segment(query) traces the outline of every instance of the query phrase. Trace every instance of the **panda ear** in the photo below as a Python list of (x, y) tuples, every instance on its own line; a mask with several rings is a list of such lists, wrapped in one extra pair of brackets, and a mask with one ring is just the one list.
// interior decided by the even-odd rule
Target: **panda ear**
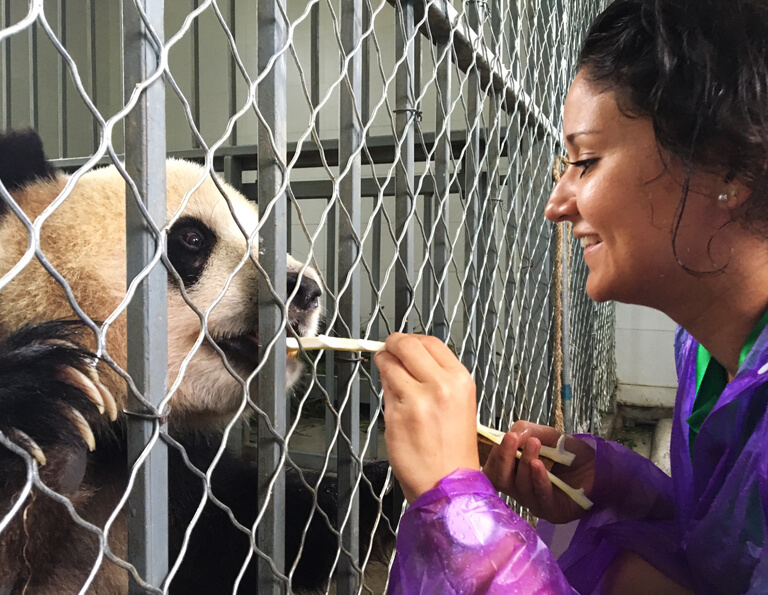
[[(9, 131), (0, 135), (0, 180), (8, 191), (12, 192), (27, 185), (32, 182), (40, 180), (51, 179), (55, 178), (55, 169), (45, 156), (42, 141), (37, 133), (31, 129), (16, 131)], [(3, 201), (0, 199), (0, 213), (3, 209)]]

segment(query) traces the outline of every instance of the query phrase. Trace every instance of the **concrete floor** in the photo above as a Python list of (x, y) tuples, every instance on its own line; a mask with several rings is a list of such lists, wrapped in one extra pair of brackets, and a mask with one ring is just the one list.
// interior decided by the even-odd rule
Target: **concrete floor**
[(610, 439), (621, 443), (649, 459), (667, 474), (671, 476), (670, 455), (670, 441), (672, 425), (672, 418), (665, 417), (655, 421), (649, 421), (630, 423), (626, 423), (614, 431), (614, 435)]

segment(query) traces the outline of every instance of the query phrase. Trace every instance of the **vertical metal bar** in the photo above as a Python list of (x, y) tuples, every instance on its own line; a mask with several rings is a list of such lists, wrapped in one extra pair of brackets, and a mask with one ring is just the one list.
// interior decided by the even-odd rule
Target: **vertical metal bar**
[[(370, 34), (363, 39), (362, 48), (363, 52), (362, 63), (362, 120), (364, 125), (370, 121), (370, 64), (371, 60), (370, 39)], [(367, 31), (370, 27), (371, 21), (370, 8), (367, 0), (363, 4), (363, 31)]]
[(292, 251), (292, 238), (293, 216), (293, 205), (292, 201), (287, 199), (286, 202), (286, 216), (285, 220), (286, 238), (286, 251), (289, 255)]
[[(10, 38), (6, 38), (0, 45), (0, 65), (3, 83), (2, 88), (2, 110), (0, 110), (0, 120), (3, 130), (8, 130), (11, 126), (12, 119), (11, 110), (11, 94), (12, 90), (11, 83), (11, 57)], [(0, 7), (2, 7), (2, 24), (3, 28), (8, 27), (11, 22), (11, 15), (10, 0), (2, 0)]]
[[(464, 259), (467, 276), (463, 289), (464, 309), (464, 332), (467, 339), (467, 346), (462, 355), (462, 362), (474, 374), (478, 348), (478, 322), (475, 309), (478, 298), (478, 263), (477, 240), (480, 229), (480, 215), (478, 190), (480, 166), (480, 119), (482, 107), (480, 99), (480, 76), (476, 67), (472, 65), (467, 74), (467, 120), (472, 128), (468, 131), (467, 148), (464, 159), (466, 220), (465, 249)], [(477, 2), (466, 4), (469, 27), (477, 32), (480, 23)], [(476, 382), (483, 379), (475, 376)], [(478, 385), (478, 396), (482, 393)]]
[[(139, 189), (140, 197), (135, 197), (127, 189), (126, 204), (127, 273), (129, 282), (147, 265), (164, 239), (154, 237), (135, 202), (142, 199), (156, 227), (162, 227), (166, 221), (165, 176), (165, 91), (160, 78), (144, 92), (139, 102), (126, 119), (125, 134), (125, 168)], [(128, 503), (128, 559), (147, 583), (159, 586), (168, 571), (167, 444), (158, 439), (139, 471)], [(167, 371), (167, 273), (162, 266), (156, 266), (143, 281), (127, 310), (127, 344), (128, 370), (138, 389), (151, 404), (158, 405), (165, 396)], [(159, 56), (148, 35), (133, 3), (124, 3), (123, 11), (124, 96), (127, 100), (138, 83), (147, 79), (158, 68)], [(152, 436), (166, 429), (159, 422), (127, 416), (128, 463), (132, 466)], [(162, 39), (163, 32), (164, 0), (139, 0), (138, 4), (146, 14), (148, 21)], [(144, 408), (135, 397), (129, 396), (129, 410), (143, 412)], [(142, 589), (131, 580), (130, 593), (145, 593)]]
[[(532, 238), (530, 295), (533, 317), (531, 327), (531, 341), (532, 367), (529, 374), (529, 384), (531, 388), (536, 417), (548, 409), (547, 402), (551, 395), (547, 370), (551, 370), (551, 302), (548, 295), (552, 280), (551, 271), (551, 243), (552, 228), (543, 218), (545, 202), (548, 195), (546, 190), (547, 168), (537, 167), (531, 170), (532, 181), (531, 222)], [(552, 152), (552, 139), (548, 136), (544, 137), (538, 136), (534, 140), (531, 164), (547, 162)]]
[[(372, 257), (371, 271), (374, 287), (371, 293), (371, 311), (374, 318), (371, 330), (371, 338), (378, 341), (380, 337), (380, 325), (379, 298), (377, 294), (381, 286), (381, 249), (382, 227), (382, 213), (379, 209), (373, 216), (371, 257)], [(380, 405), (378, 395), (374, 389), (370, 391), (369, 410), (371, 417)], [(378, 433), (375, 429), (371, 432), (370, 445), (370, 450), (378, 459), (378, 450), (379, 444)], [(371, 365), (371, 380), (373, 389), (380, 386), (380, 378), (377, 366)], [(379, 198), (374, 197), (374, 202)]]
[(473, 259), (476, 264), (477, 278), (476, 301), (473, 306), (474, 311), (476, 335), (476, 366), (474, 375), (477, 389), (478, 406), (487, 406), (488, 393), (487, 376), (492, 357), (488, 344), (486, 312), (485, 308), (490, 296), (488, 289), (488, 279), (489, 271), (488, 254), (490, 243), (489, 235), (491, 223), (488, 218), (492, 215), (493, 204), (488, 199), (488, 180), (487, 163), (480, 162), (482, 155), (478, 155), (477, 166), (476, 199), (477, 211), (473, 214), (476, 218), (474, 227), (477, 231), (475, 235), (475, 255)]
[(415, 35), (413, 43), (414, 49), (413, 76), (413, 85), (415, 90), (418, 91), (413, 95), (416, 96), (421, 89), (422, 69), (422, 36), (414, 30)]
[[(343, 54), (342, 59), (346, 59), (346, 84), (342, 83), (340, 93), (339, 171), (348, 170), (338, 183), (341, 205), (339, 221), (339, 278), (347, 287), (340, 295), (340, 321), (351, 338), (360, 336), (360, 267), (357, 261), (360, 253), (361, 215), (361, 162), (360, 149), (362, 142), (361, 125), (358, 119), (362, 86), (362, 57), (358, 48), (362, 32), (362, 0), (347, 0), (341, 4), (341, 38)], [(348, 517), (341, 531), (342, 545), (351, 554), (340, 556), (337, 580), (337, 592), (341, 595), (357, 594), (361, 578), (359, 567), (359, 491), (353, 491), (362, 470), (355, 460), (360, 454), (360, 390), (358, 378), (360, 361), (342, 361), (339, 365), (339, 386), (346, 403), (341, 410), (341, 437), (338, 443), (338, 520), (340, 524)]]
[(520, 267), (519, 243), (520, 239), (519, 228), (519, 208), (521, 191), (520, 178), (520, 117), (513, 115), (509, 124), (507, 153), (509, 162), (509, 168), (507, 190), (507, 200), (508, 222), (505, 229), (506, 246), (505, 255), (508, 270), (504, 290), (504, 317), (506, 328), (504, 334), (504, 351), (505, 355), (502, 376), (500, 382), (506, 394), (504, 411), (502, 413), (504, 419), (512, 421), (511, 414), (514, 409), (516, 393), (516, 374), (515, 367), (518, 361), (517, 338), (517, 327), (519, 323), (519, 312), (517, 296), (518, 278)]
[[(447, 272), (450, 262), (451, 245), (448, 228), (450, 196), (450, 171), (452, 156), (450, 138), (451, 129), (449, 108), (451, 100), (452, 67), (450, 43), (446, 40), (438, 43), (436, 47), (436, 54), (438, 58), (436, 81), (437, 88), (436, 101), (435, 195), (437, 200), (435, 216), (435, 229), (433, 249), (433, 264), (437, 282), (435, 289), (435, 313), (432, 331), (434, 335), (447, 342), (450, 332), (447, 313), (448, 287), (448, 277)], [(448, 15), (449, 0), (443, 0), (443, 12)]]
[[(397, 0), (395, 28), (396, 61), (403, 60), (396, 74), (396, 140), (400, 148), (400, 156), (396, 168), (395, 190), (396, 196), (396, 230), (398, 258), (395, 273), (395, 321), (396, 329), (409, 334), (413, 329), (413, 317), (407, 316), (413, 300), (413, 292), (411, 284), (415, 264), (414, 253), (414, 226), (411, 214), (414, 207), (413, 187), (414, 175), (414, 136), (413, 123), (416, 118), (414, 99), (414, 92), (411, 79), (414, 65), (413, 44), (408, 42), (415, 36), (413, 0)], [(393, 496), (393, 518), (399, 517), (404, 498), (400, 488), (397, 484)]]
[[(224, 178), (231, 186), (239, 191), (242, 191), (242, 163), (236, 156), (230, 155), (225, 155), (223, 162), (223, 172)], [(243, 457), (244, 446), (248, 444), (250, 440), (250, 423), (247, 417), (239, 422), (239, 431), (231, 433), (228, 447), (233, 454), (238, 457)]]
[[(191, 106), (194, 124), (202, 131), (201, 112), (200, 77), (200, 38), (199, 17), (193, 20), (191, 28), (192, 32), (191, 38), (192, 42), (192, 97)], [(196, 136), (192, 132), (192, 148), (198, 147), (198, 142)], [(200, 4), (200, 0), (193, 0), (191, 9), (196, 10)]]
[[(489, 106), (488, 110), (490, 127), (488, 134), (487, 163), (487, 188), (486, 203), (483, 225), (483, 254), (485, 261), (481, 291), (482, 297), (480, 301), (483, 309), (482, 326), (482, 339), (481, 347), (484, 351), (480, 361), (485, 365), (483, 385), (491, 424), (498, 415), (496, 409), (497, 403), (496, 394), (498, 375), (496, 360), (496, 333), (499, 320), (496, 308), (496, 276), (499, 259), (496, 232), (500, 201), (499, 173), (501, 154), (501, 123), (502, 111), (501, 106), (502, 96), (491, 87), (488, 91)], [(493, 53), (499, 61), (493, 64), (494, 69), (501, 70), (501, 27), (500, 0), (491, 0), (491, 29), (493, 44)]]
[[(326, 311), (334, 312), (338, 306), (337, 289), (336, 259), (338, 254), (339, 242), (337, 231), (337, 209), (334, 203), (334, 197), (330, 197), (331, 206), (328, 215), (326, 237), (326, 264), (325, 279), (330, 292), (326, 297)], [(337, 404), (337, 397), (335, 363), (336, 359), (334, 351), (326, 351), (324, 356), (325, 360), (325, 369), (324, 388), (335, 407)], [(325, 435), (326, 445), (331, 445), (336, 429), (335, 419), (330, 410), (326, 407), (325, 422)]]
[[(88, 41), (86, 49), (86, 58), (90, 72), (90, 84), (88, 90), (94, 105), (98, 105), (97, 80), (97, 56), (99, 55), (96, 42), (96, 5), (95, 0), (88, 0), (86, 7), (86, 14), (87, 22), (86, 27), (87, 31), (86, 33)], [(93, 150), (95, 150), (99, 143), (101, 132), (95, 119), (91, 117)]]
[(413, 191), (414, 169), (414, 129), (413, 124), (417, 117), (414, 101), (414, 90), (412, 76), (414, 69), (414, 58), (413, 39), (415, 35), (414, 18), (414, 8), (412, 0), (397, 0), (395, 29), (396, 61), (402, 61), (396, 74), (396, 140), (400, 147), (400, 155), (396, 170), (396, 236), (398, 240), (398, 259), (395, 278), (395, 312), (397, 328), (405, 332), (412, 332), (413, 325), (412, 318), (407, 316), (408, 311), (412, 305), (413, 297), (412, 281), (414, 268), (414, 229), (413, 218), (414, 200)]
[(519, 324), (521, 328), (518, 333), (517, 352), (517, 360), (522, 381), (517, 384), (522, 390), (520, 415), (526, 418), (530, 416), (530, 407), (533, 396), (530, 385), (528, 372), (532, 367), (532, 342), (530, 329), (532, 296), (531, 279), (531, 268), (533, 261), (531, 246), (534, 237), (532, 227), (533, 177), (533, 165), (530, 157), (533, 153), (534, 137), (531, 127), (525, 125), (525, 114), (519, 114), (523, 122), (521, 132), (521, 153), (527, 157), (521, 171), (521, 189), (523, 194), (519, 203), (519, 227), (521, 235), (519, 247), (520, 257), (520, 282), (516, 296), (519, 312)]
[[(63, 57), (59, 55), (58, 59), (60, 70), (58, 84), (59, 88), (58, 117), (58, 129), (59, 157), (68, 157), (68, 127), (67, 118), (68, 114), (67, 103), (67, 68)], [(66, 7), (65, 3), (60, 3), (57, 21), (59, 38), (63, 46), (66, 47)]]
[[(228, 78), (229, 88), (229, 115), (234, 114), (238, 111), (237, 90), (237, 84), (239, 72), (235, 59), (231, 57), (228, 58), (229, 66)], [(237, 41), (236, 22), (237, 24), (236, 12), (237, 4), (236, 0), (230, 0), (228, 8), (228, 26), (234, 40)], [(236, 147), (238, 136), (238, 122), (235, 122), (230, 137), (230, 144)]]
[[(422, 245), (423, 254), (424, 272), (422, 278), (422, 285), (421, 289), (422, 293), (421, 317), (426, 325), (432, 307), (432, 295), (434, 272), (434, 268), (430, 253), (430, 246), (425, 238)], [(422, 198), (423, 211), (422, 216), (422, 224), (428, 239), (430, 231), (435, 224), (434, 208), (435, 196), (431, 194), (424, 194)], [(431, 328), (425, 328), (426, 333), (431, 334)]]
[(223, 162), (223, 172), (225, 180), (233, 187), (239, 191), (242, 189), (242, 163), (236, 156), (230, 155), (225, 155)]
[[(276, 257), (261, 261), (267, 278), (260, 277), (259, 294), (262, 298), (259, 308), (259, 334), (263, 346), (277, 336), (274, 348), (268, 353), (259, 353), (263, 366), (258, 378), (259, 404), (279, 437), (284, 437), (287, 427), (287, 413), (285, 405), (285, 381), (286, 355), (283, 308), (286, 298), (286, 234), (285, 230), (286, 194), (281, 193), (268, 214), (266, 210), (278, 194), (285, 173), (280, 161), (285, 162), (287, 151), (287, 109), (286, 60), (284, 52), (274, 62), (258, 88), (258, 102), (264, 121), (258, 128), (258, 202), (261, 213), (261, 238), (264, 251)], [(285, 475), (282, 468), (270, 494), (268, 487), (271, 476), (278, 470), (283, 446), (269, 429), (263, 418), (258, 416), (258, 461), (260, 473), (258, 496), (260, 506), (269, 502), (257, 531), (257, 545), (273, 562), (279, 573), (285, 569), (284, 553)], [(273, 58), (282, 51), (287, 39), (287, 27), (282, 15), (285, 10), (285, 0), (258, 0), (258, 69), (261, 74)], [(276, 594), (283, 592), (283, 584), (273, 573), (268, 563), (259, 558), (259, 594)], [(267, 280), (271, 282), (281, 304), (272, 299)], [(270, 130), (275, 144), (274, 151), (269, 137)]]
[(30, 83), (30, 107), (31, 125), (33, 129), (39, 130), (39, 84), (38, 31), (37, 22), (30, 27), (29, 45), (30, 61), (29, 65)]
[[(320, 2), (318, 1), (310, 8), (310, 42), (311, 46), (310, 59), (310, 71), (311, 75), (310, 88), (311, 99), (313, 108), (319, 104), (320, 100)], [(314, 127), (319, 138), (320, 136), (320, 115), (319, 111), (315, 117)]]

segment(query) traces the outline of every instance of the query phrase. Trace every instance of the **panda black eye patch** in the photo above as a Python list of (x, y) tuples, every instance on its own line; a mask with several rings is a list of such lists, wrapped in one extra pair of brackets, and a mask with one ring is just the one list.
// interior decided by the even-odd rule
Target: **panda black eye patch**
[(211, 229), (196, 217), (183, 217), (174, 224), (169, 232), (167, 245), (168, 255), (170, 261), (183, 281), (185, 288), (190, 288), (198, 282), (216, 244), (217, 238)]

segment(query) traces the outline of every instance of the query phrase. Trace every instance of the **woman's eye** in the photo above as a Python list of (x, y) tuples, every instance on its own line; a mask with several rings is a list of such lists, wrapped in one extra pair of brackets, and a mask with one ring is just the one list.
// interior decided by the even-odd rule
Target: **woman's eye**
[(569, 165), (582, 168), (582, 171), (579, 177), (583, 177), (586, 173), (597, 161), (597, 159), (587, 159), (571, 162), (570, 161)]
[(185, 247), (193, 251), (198, 251), (203, 247), (204, 241), (202, 234), (197, 231), (192, 230), (189, 230), (182, 232), (180, 238)]

